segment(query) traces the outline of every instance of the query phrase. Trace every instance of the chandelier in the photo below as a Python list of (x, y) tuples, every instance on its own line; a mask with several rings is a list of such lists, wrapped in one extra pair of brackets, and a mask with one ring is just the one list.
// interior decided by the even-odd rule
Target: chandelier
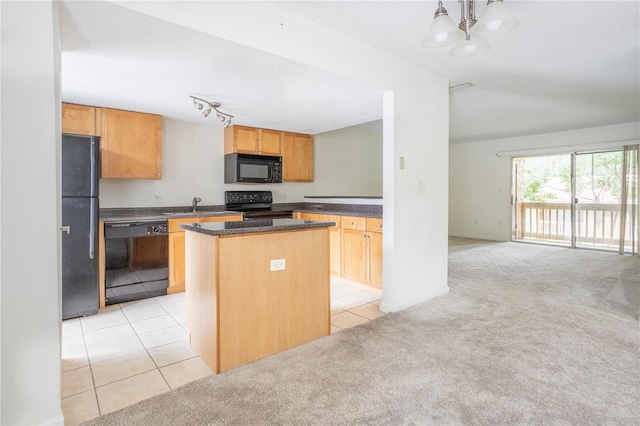
[(220, 111), (221, 104), (217, 102), (210, 102), (201, 98), (191, 95), (190, 96), (193, 100), (193, 104), (198, 110), (202, 110), (202, 113), (205, 118), (209, 116), (213, 109), (215, 110), (217, 117), (221, 122), (225, 128), (230, 126), (231, 120), (234, 116)]
[(496, 37), (507, 33), (515, 29), (520, 23), (509, 12), (502, 0), (488, 0), (487, 5), (477, 21), (475, 15), (475, 0), (457, 0), (461, 5), (461, 20), (457, 28), (454, 22), (448, 15), (440, 0), (426, 37), (422, 42), (422, 46), (428, 48), (448, 46), (455, 44), (454, 48), (449, 52), (454, 57), (469, 57), (478, 55), (488, 52), (491, 47), (483, 38)]

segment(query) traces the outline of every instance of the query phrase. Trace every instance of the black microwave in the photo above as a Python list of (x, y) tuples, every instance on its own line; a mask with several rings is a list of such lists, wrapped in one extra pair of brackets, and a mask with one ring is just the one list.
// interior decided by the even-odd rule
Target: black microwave
[(224, 167), (225, 183), (282, 183), (282, 157), (234, 153), (225, 155), (225, 165)]

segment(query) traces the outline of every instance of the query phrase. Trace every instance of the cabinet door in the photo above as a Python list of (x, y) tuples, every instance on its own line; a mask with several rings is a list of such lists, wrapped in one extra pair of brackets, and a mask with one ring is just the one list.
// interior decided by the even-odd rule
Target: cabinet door
[(282, 151), (283, 163), (283, 181), (296, 182), (313, 182), (313, 137), (310, 135), (306, 135), (290, 133), (285, 132), (283, 136), (283, 147)]
[(376, 287), (381, 288), (382, 286), (382, 232), (368, 232), (369, 252), (369, 284)]
[(339, 227), (329, 227), (330, 241), (330, 274), (337, 276), (341, 276), (341, 233)]
[(342, 267), (342, 277), (364, 283), (367, 282), (367, 242), (366, 233), (357, 230), (345, 229), (341, 229)]
[(171, 219), (168, 221), (169, 235), (169, 285), (168, 294), (184, 291), (186, 283), (185, 276), (185, 239), (184, 230), (178, 226), (181, 224), (191, 223), (243, 221), (243, 215), (233, 215), (229, 216), (192, 217), (190, 218)]
[(224, 129), (224, 154), (235, 153), (258, 154), (259, 129), (251, 127), (234, 125)]
[(180, 232), (173, 232), (169, 233), (169, 287), (166, 293), (170, 294), (185, 291), (185, 236), (184, 231)]
[(100, 119), (99, 113), (100, 109), (89, 106), (62, 103), (62, 133), (69, 134), (74, 134), (92, 136), (100, 136), (100, 127), (99, 123)]
[(162, 179), (162, 116), (102, 108), (102, 137), (101, 141), (102, 177), (108, 178)]
[(278, 131), (265, 129), (260, 129), (260, 144), (259, 153), (262, 155), (281, 156), (281, 148), (282, 132)]

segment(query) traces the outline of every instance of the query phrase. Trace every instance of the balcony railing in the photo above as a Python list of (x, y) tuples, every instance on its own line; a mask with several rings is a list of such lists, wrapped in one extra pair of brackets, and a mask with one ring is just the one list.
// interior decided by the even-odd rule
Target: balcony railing
[[(518, 239), (535, 239), (567, 244), (571, 244), (571, 203), (540, 203), (524, 202), (518, 204), (516, 216)], [(576, 245), (615, 249), (619, 248), (620, 234), (620, 224), (621, 208), (619, 204), (577, 203), (576, 208)], [(631, 227), (632, 209), (630, 205), (626, 215), (625, 241), (631, 240), (632, 226)]]

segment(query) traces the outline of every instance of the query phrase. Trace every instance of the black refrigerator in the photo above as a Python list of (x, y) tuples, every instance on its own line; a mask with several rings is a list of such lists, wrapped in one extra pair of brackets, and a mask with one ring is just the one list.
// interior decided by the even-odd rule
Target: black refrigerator
[(68, 319), (97, 313), (99, 306), (98, 277), (98, 252), (97, 254), (99, 200), (98, 196), (100, 155), (99, 138), (70, 135), (62, 135), (62, 159), (61, 163), (62, 207), (62, 319)]

